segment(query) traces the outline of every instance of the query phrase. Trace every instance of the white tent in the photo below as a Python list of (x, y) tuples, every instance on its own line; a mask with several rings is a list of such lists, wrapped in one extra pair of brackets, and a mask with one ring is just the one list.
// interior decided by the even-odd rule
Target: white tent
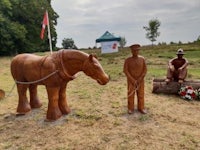
[(121, 39), (120, 37), (116, 37), (107, 31), (100, 37), (101, 38), (96, 39), (96, 43), (101, 43), (101, 53), (109, 53), (118, 52), (118, 44)]

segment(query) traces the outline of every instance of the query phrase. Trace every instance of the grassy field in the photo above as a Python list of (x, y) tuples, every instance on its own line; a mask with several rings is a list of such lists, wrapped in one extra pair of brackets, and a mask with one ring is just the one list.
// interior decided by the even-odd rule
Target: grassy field
[(166, 72), (166, 64), (169, 59), (174, 57), (178, 48), (183, 48), (190, 63), (188, 67), (188, 79), (200, 80), (200, 45), (188, 44), (183, 45), (147, 46), (142, 47), (141, 53), (146, 59), (148, 70), (145, 80), (145, 105), (148, 112), (146, 115), (142, 115), (136, 111), (131, 115), (127, 115), (127, 89), (126, 78), (123, 72), (123, 65), (125, 58), (131, 56), (129, 48), (121, 49), (118, 53), (108, 54), (100, 54), (100, 50), (85, 50), (86, 53), (97, 53), (99, 60), (107, 74), (111, 76), (110, 82), (106, 85), (102, 86), (82, 73), (79, 73), (77, 78), (69, 83), (66, 91), (69, 104), (72, 111), (69, 115), (65, 116), (54, 122), (45, 122), (48, 101), (46, 91), (44, 86), (39, 86), (38, 90), (43, 106), (39, 109), (33, 110), (25, 116), (15, 117), (18, 98), (16, 86), (11, 92), (14, 82), (10, 74), (10, 67), (11, 57), (0, 57), (0, 88), (6, 92), (6, 98), (0, 101), (0, 149), (5, 150), (36, 150), (40, 149), (57, 150), (103, 150), (150, 150), (154, 149), (159, 150), (179, 149), (194, 150), (200, 149), (200, 101), (186, 101), (181, 99), (176, 95), (152, 94), (152, 82), (153, 78), (165, 78)]

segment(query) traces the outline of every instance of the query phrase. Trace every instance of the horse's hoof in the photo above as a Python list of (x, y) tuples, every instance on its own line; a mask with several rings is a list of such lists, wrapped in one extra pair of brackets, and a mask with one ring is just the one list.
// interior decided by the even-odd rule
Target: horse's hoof
[(40, 103), (33, 103), (29, 104), (32, 106), (30, 107), (34, 109), (35, 108), (40, 108), (42, 105), (42, 103), (38, 102)]
[(17, 109), (17, 113), (20, 114), (25, 114), (30, 111), (31, 111), (31, 109), (30, 105), (25, 106), (27, 107), (18, 107)]
[(55, 116), (51, 117), (53, 116), (49, 117), (47, 116), (45, 120), (45, 122), (53, 122), (59, 119), (62, 115), (58, 116)]
[(66, 115), (70, 113), (71, 112), (70, 108), (60, 108), (61, 111), (63, 115)]
[(53, 110), (49, 111), (48, 109), (46, 119), (49, 120), (54, 121), (58, 119), (62, 116), (62, 114), (60, 110), (61, 109), (57, 109), (55, 110), (51, 111)]

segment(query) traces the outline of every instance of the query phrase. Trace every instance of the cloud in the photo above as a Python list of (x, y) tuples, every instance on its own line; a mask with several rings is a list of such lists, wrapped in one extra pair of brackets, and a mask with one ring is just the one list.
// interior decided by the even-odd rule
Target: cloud
[(91, 47), (95, 46), (95, 40), (103, 34), (107, 30), (113, 33), (117, 36), (124, 36), (127, 41), (127, 45), (137, 42), (141, 44), (150, 44), (151, 42), (145, 38), (145, 31), (142, 27), (148, 25), (149, 20), (157, 18), (161, 23), (160, 30), (161, 34), (157, 42), (169, 42), (173, 41), (175, 42), (180, 41), (184, 42), (193, 41), (197, 39), (200, 34), (199, 30), (200, 24), (200, 0), (167, 0), (169, 1), (151, 0), (146, 1), (138, 0), (117, 0), (113, 1), (101, 0), (67, 0), (69, 1), (61, 0), (52, 0), (52, 6), (57, 13), (60, 17), (58, 20), (58, 24), (56, 28), (58, 35), (58, 41), (57, 46), (61, 46), (62, 40), (65, 38), (72, 38), (75, 42), (75, 43), (79, 48), (83, 48)]

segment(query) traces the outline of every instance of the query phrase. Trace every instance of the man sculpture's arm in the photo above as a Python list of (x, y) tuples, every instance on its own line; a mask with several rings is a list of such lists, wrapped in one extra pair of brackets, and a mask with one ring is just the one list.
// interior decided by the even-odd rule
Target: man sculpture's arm
[(185, 59), (185, 63), (178, 69), (181, 70), (187, 67), (188, 65), (188, 60), (184, 58)]
[(147, 68), (146, 63), (144, 57), (143, 59), (143, 63), (144, 67), (143, 65), (143, 71), (140, 77), (138, 78), (137, 83), (140, 83), (144, 78), (147, 72)]
[(132, 77), (128, 70), (127, 60), (126, 62), (125, 60), (124, 67), (123, 71), (127, 77), (128, 80), (133, 84), (135, 84), (136, 80)]
[(173, 72), (175, 69), (173, 64), (172, 63), (175, 58), (173, 59), (171, 59), (168, 63), (168, 68)]

